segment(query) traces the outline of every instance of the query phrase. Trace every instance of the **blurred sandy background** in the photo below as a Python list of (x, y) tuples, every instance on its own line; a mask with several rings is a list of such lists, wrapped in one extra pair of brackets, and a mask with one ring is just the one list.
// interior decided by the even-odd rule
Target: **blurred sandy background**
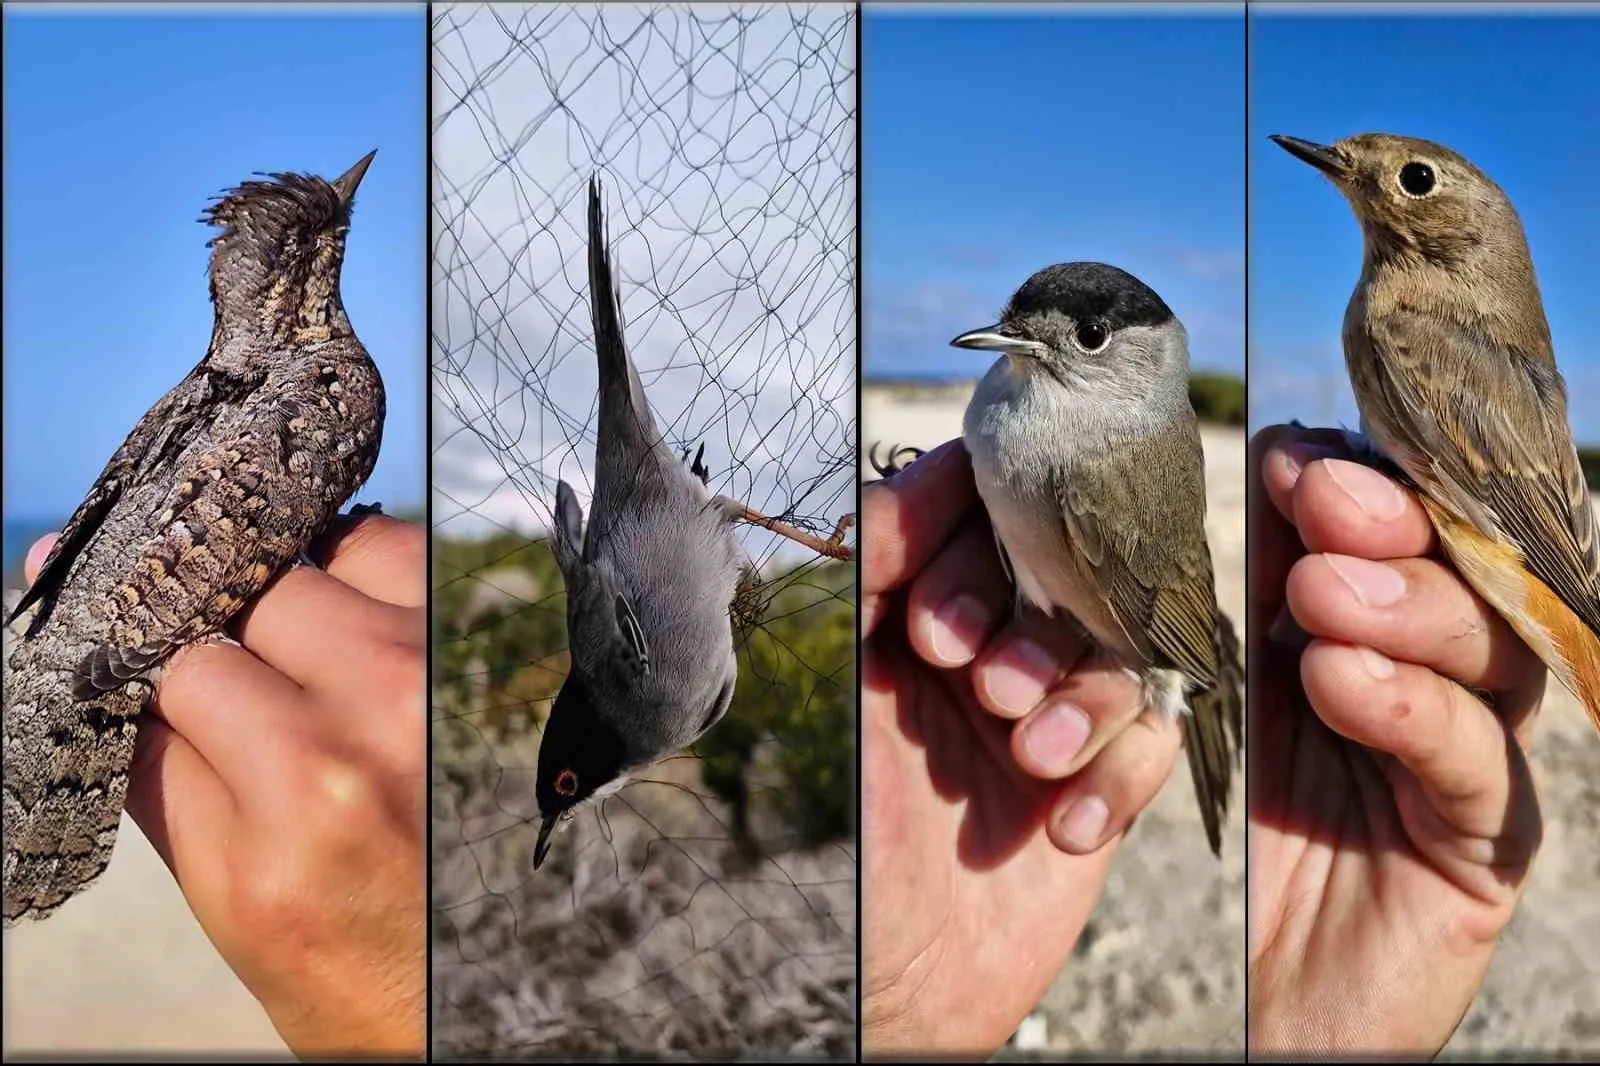
[[(1012, 1050), (1045, 1054), (1240, 1056), (1244, 1040), (1244, 849), (1242, 768), (1236, 782), (1220, 865), (1207, 847), (1187, 768), (1181, 761), (1155, 801), (1141, 815), (1116, 860), (1104, 892), (1074, 952), (1035, 1013), (1019, 1031)], [(1244, 435), (1239, 429), (1202, 427), (1208, 494), (1207, 532), (1216, 571), (1220, 604), (1243, 631)], [(875, 443), (929, 448), (958, 435), (971, 384), (931, 387), (863, 384), (860, 435), (863, 452), (862, 477), (876, 477), (864, 455)]]
[(166, 866), (131, 819), (124, 815), (112, 863), (101, 879), (45, 922), (25, 922), (4, 933), (4, 1053), (7, 1060), (33, 1054), (225, 1054), (231, 1057), (291, 1058), (259, 1004), (222, 960), (200, 928)]

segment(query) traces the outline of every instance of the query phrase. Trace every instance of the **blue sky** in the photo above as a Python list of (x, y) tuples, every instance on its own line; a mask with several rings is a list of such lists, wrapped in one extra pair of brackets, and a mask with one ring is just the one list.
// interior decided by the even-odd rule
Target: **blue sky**
[(335, 177), (373, 147), (380, 150), (358, 194), (343, 276), (345, 308), (384, 376), (389, 404), (382, 453), (374, 475), (358, 498), (396, 510), (425, 500), (426, 20), (422, 7), (330, 14), (288, 4), (277, 12), (229, 15), (198, 6), (180, 14), (81, 12), (7, 6), (4, 15), (4, 449), (6, 515), (61, 519), (70, 513), (136, 420), (203, 356), (212, 326), (206, 278), (208, 228), (195, 221), (212, 197), (258, 171), (296, 170)]
[(1033, 271), (1053, 263), (1084, 259), (1106, 261), (1133, 272), (1160, 293), (1188, 327), (1194, 365), (1242, 372), (1244, 361), (1244, 45), (1242, 5), (1180, 14), (1085, 14), (1058, 7), (1047, 14), (867, 9), (863, 28), (862, 177), (863, 363), (866, 376), (978, 376), (991, 359), (947, 346), (955, 334), (992, 322), (1010, 295)]
[(1338, 338), (1344, 309), (1360, 270), (1361, 237), (1347, 204), (1325, 179), (1266, 140), (1268, 133), (1287, 133), (1326, 143), (1365, 130), (1416, 136), (1442, 143), (1470, 158), (1508, 193), (1521, 215), (1545, 301), (1559, 365), (1567, 379), (1571, 420), (1577, 438), (1600, 444), (1600, 301), (1595, 300), (1595, 250), (1600, 247), (1600, 204), (1594, 178), (1600, 163), (1600, 89), (1593, 58), (1600, 49), (1600, 17), (1573, 12), (1487, 16), (1435, 9), (1425, 16), (1305, 15), (1253, 6), (1250, 18), (1250, 381), (1252, 421), (1256, 426), (1297, 417), (1311, 424), (1358, 424)]

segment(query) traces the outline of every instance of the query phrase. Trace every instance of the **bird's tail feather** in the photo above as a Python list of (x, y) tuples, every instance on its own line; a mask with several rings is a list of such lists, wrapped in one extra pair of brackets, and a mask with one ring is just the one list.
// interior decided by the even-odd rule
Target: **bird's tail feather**
[(1544, 582), (1530, 572), (1519, 550), (1507, 543), (1487, 537), (1474, 526), (1458, 518), (1451, 510), (1423, 493), (1420, 499), (1433, 524), (1448, 558), (1469, 585), (1494, 607), (1542, 662), (1583, 705), (1596, 726), (1600, 730), (1600, 637), (1576, 611)]
[(1218, 664), (1216, 685), (1191, 697), (1191, 714), (1182, 717), (1185, 747), (1198, 802), (1211, 850), (1221, 856), (1221, 828), (1228, 811), (1234, 767), (1239, 763), (1243, 745), (1243, 695), (1244, 675), (1237, 636), (1229, 618), (1219, 613), (1214, 637)]
[(1547, 663), (1564, 684), (1583, 705), (1596, 728), (1600, 731), (1600, 637), (1562, 601), (1540, 583), (1527, 602), (1531, 613), (1551, 634), (1560, 663)]
[(5, 712), (4, 765), (4, 923), (7, 928), (22, 918), (43, 919), (99, 877), (110, 860), (124, 803), (136, 736), (138, 715), (149, 698), (149, 687), (139, 682), (79, 702), (69, 694), (70, 674), (45, 670), (17, 679), (22, 691), (9, 691)]
[(612, 269), (598, 179), (590, 181), (588, 212), (588, 257), (591, 310), (598, 365), (600, 410), (599, 415), (599, 434), (603, 438), (620, 432), (633, 455), (655, 446), (659, 437), (639, 377), (625, 346), (618, 288)]

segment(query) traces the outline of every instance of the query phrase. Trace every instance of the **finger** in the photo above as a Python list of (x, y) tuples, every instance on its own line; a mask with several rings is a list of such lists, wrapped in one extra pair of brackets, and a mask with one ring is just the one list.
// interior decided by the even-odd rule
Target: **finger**
[(1294, 487), (1304, 469), (1314, 462), (1324, 459), (1349, 455), (1348, 446), (1342, 431), (1327, 429), (1309, 429), (1287, 425), (1274, 425), (1261, 430), (1251, 441), (1249, 447), (1250, 469), (1259, 471), (1266, 497), (1285, 520), (1293, 522), (1292, 497)]
[(949, 668), (967, 665), (982, 649), (1009, 611), (1010, 590), (999, 562), (987, 519), (976, 511), (913, 582), (907, 605), (907, 630), (910, 643), (919, 656), (932, 665)]
[(1330, 459), (1311, 463), (1295, 483), (1292, 503), (1294, 520), (1301, 539), (1310, 552), (1336, 552), (1373, 559), (1392, 559), (1430, 554), (1437, 545), (1433, 524), (1413, 493), (1383, 474), (1361, 464), (1340, 459)]
[(1012, 734), (1012, 753), (1022, 770), (1037, 778), (1060, 779), (1071, 775), (1090, 762), (1139, 716), (1145, 705), (1142, 683), (1119, 666), (1097, 657), (1074, 670), (1040, 706), (1017, 725)]
[(397, 606), (415, 608), (425, 604), (427, 592), (427, 544), (425, 531), (420, 525), (377, 514), (356, 516), (340, 515), (313, 546), (310, 553), (325, 572), (371, 598)]
[(243, 648), (227, 644), (209, 643), (182, 648), (165, 666), (157, 688), (155, 711), (211, 766), (242, 804), (270, 798), (321, 726), (302, 711), (308, 697), (293, 681)]
[(1300, 626), (1311, 635), (1369, 647), (1390, 658), (1426, 667), (1468, 687), (1496, 692), (1516, 689), (1543, 666), (1503, 619), (1446, 566), (1434, 560), (1410, 558), (1384, 562), (1330, 553), (1304, 556), (1291, 571), (1287, 583), (1288, 604)]
[(1020, 718), (1034, 709), (1050, 689), (1075, 666), (1087, 650), (1085, 641), (1075, 625), (1030, 609), (1021, 618), (1004, 627), (979, 653), (972, 670), (973, 689), (980, 705), (993, 714), (1010, 719)]
[(1394, 757), (1415, 776), (1431, 806), (1457, 832), (1486, 840), (1502, 833), (1511, 784), (1505, 728), (1492, 710), (1457, 684), (1422, 666), (1396, 661), (1370, 648), (1318, 639), (1309, 646), (1301, 659), (1301, 675), (1308, 700), (1326, 725), (1341, 736)]
[(876, 595), (904, 585), (917, 575), (950, 538), (978, 501), (967, 454), (961, 441), (953, 440), (931, 450), (894, 477), (862, 487), (861, 581), (863, 594)]
[(1058, 849), (1077, 856), (1098, 850), (1124, 832), (1139, 813), (1152, 801), (1172, 772), (1183, 740), (1177, 724), (1157, 712), (1140, 715), (1063, 788), (1047, 821), (1047, 834)]
[(218, 844), (229, 839), (231, 822), (236, 818), (236, 801), (231, 791), (204, 756), (185, 738), (159, 718), (149, 717), (140, 723), (125, 807), (181, 885), (209, 881), (204, 866), (219, 859)]
[(1289, 503), (1303, 464), (1333, 453), (1304, 437), (1304, 432), (1291, 426), (1271, 426), (1254, 435), (1248, 446), (1247, 467), (1251, 474), (1247, 488), (1247, 513), (1251, 559), (1247, 571), (1248, 593), (1246, 638), (1253, 646), (1259, 645), (1282, 608), (1284, 580), (1292, 563), (1303, 552), (1299, 536), (1292, 523)]
[(59, 538), (59, 534), (51, 532), (45, 535), (35, 542), (27, 552), (24, 564), (24, 573), (26, 582), (31, 585), (37, 577), (49, 553)]
[(349, 658), (349, 648), (366, 643), (407, 644), (418, 641), (419, 612), (373, 599), (331, 575), (303, 565), (283, 573), (234, 619), (233, 628), (243, 646), (302, 686), (340, 693), (364, 683)]

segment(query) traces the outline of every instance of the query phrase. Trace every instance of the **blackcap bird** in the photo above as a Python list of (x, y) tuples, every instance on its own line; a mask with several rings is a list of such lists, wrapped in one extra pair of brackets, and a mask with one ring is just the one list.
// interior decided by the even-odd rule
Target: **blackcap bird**
[(1140, 678), (1148, 712), (1181, 720), (1192, 777), (1211, 849), (1218, 854), (1242, 732), (1242, 673), (1234, 627), (1218, 609), (1204, 523), (1206, 501), (1201, 441), (1187, 391), (1188, 361), (1185, 330), (1161, 298), (1135, 277), (1109, 265), (1081, 262), (1050, 266), (1031, 276), (1013, 296), (996, 324), (961, 334), (952, 345), (1002, 354), (979, 383), (964, 414), (964, 438), (977, 484), (1022, 609), (1024, 604), (1077, 622), (1098, 651)]

